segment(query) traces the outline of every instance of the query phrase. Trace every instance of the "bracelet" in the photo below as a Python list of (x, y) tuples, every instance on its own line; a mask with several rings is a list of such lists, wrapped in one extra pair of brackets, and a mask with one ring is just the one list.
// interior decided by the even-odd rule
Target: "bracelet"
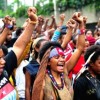
[(13, 25), (5, 25), (5, 27), (11, 30), (13, 30)]
[(82, 35), (83, 34), (85, 33), (85, 29), (82, 29), (80, 30)]
[(36, 24), (38, 22), (36, 21), (29, 21), (30, 24)]
[(77, 34), (81, 35), (85, 33), (85, 29), (80, 29), (82, 30), (78, 29), (77, 30)]

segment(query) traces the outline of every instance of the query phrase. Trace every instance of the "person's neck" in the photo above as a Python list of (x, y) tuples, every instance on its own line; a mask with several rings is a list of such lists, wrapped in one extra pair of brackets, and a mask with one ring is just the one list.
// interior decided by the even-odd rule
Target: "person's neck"
[(92, 76), (93, 77), (97, 78), (96, 77), (96, 75), (93, 70), (89, 68), (88, 70), (89, 72)]
[(61, 84), (61, 80), (60, 73), (55, 72), (51, 70), (51, 73), (57, 83), (57, 84)]

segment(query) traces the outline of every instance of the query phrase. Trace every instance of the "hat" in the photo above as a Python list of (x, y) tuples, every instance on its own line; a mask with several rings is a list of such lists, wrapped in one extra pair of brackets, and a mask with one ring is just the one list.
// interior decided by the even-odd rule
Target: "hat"
[(90, 45), (94, 45), (94, 44), (96, 40), (93, 36), (88, 36), (85, 38), (89, 41)]

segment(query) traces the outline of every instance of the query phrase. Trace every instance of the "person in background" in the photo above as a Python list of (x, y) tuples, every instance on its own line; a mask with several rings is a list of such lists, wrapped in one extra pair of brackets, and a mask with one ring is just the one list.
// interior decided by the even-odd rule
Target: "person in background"
[(45, 40), (43, 36), (40, 36), (42, 37), (37, 37), (39, 38), (35, 39), (32, 46), (33, 50), (32, 53), (33, 51), (32, 59), (28, 65), (24, 68), (25, 78), (26, 82), (25, 80), (25, 99), (28, 100), (32, 100), (32, 92), (34, 81), (36, 77), (36, 75), (38, 71), (40, 65), (38, 57), (38, 54), (41, 48), (47, 41), (46, 38)]
[[(30, 21), (27, 26), (23, 32), (14, 44), (12, 49), (5, 57), (2, 49), (3, 48), (1, 48), (6, 38), (7, 34), (9, 31), (13, 26), (11, 18), (8, 15), (5, 19), (5, 27), (3, 31), (0, 35), (0, 46), (1, 44), (0, 51), (0, 99), (7, 100), (7, 99), (12, 100), (16, 100), (17, 98), (16, 91), (12, 85), (10, 84), (9, 79), (10, 76), (15, 68), (16, 67), (17, 67), (18, 60), (19, 60), (23, 52), (27, 45), (30, 40), (32, 33), (37, 22), (36, 8), (34, 7), (29, 7), (27, 11), (28, 15), (30, 19)], [(6, 71), (8, 76), (5, 76), (4, 72), (3, 74), (4, 68)]]
[(100, 46), (98, 45), (94, 45), (90, 46), (86, 51), (84, 56), (85, 62), (85, 63), (83, 67), (84, 69), (80, 71), (80, 72), (77, 76), (75, 80), (74, 87), (73, 86), (74, 90), (74, 100), (100, 100)]

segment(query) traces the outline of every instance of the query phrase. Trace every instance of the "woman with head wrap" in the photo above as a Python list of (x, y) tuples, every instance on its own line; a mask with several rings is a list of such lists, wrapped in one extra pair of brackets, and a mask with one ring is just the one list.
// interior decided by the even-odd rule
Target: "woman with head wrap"
[(75, 65), (79, 58), (83, 50), (85, 41), (84, 33), (83, 28), (84, 30), (84, 18), (79, 14), (81, 13), (76, 13), (73, 15), (73, 19), (77, 20), (79, 22), (80, 34), (78, 37), (78, 41), (76, 50), (75, 51), (71, 57), (66, 63), (65, 60), (65, 56), (62, 48), (60, 44), (56, 42), (52, 42), (50, 41), (45, 44), (41, 49), (39, 53), (39, 57), (40, 65), (39, 70), (36, 77), (33, 87), (32, 96), (32, 100), (72, 100), (73, 98), (73, 91), (71, 87), (71, 83), (68, 77), (68, 74)]

